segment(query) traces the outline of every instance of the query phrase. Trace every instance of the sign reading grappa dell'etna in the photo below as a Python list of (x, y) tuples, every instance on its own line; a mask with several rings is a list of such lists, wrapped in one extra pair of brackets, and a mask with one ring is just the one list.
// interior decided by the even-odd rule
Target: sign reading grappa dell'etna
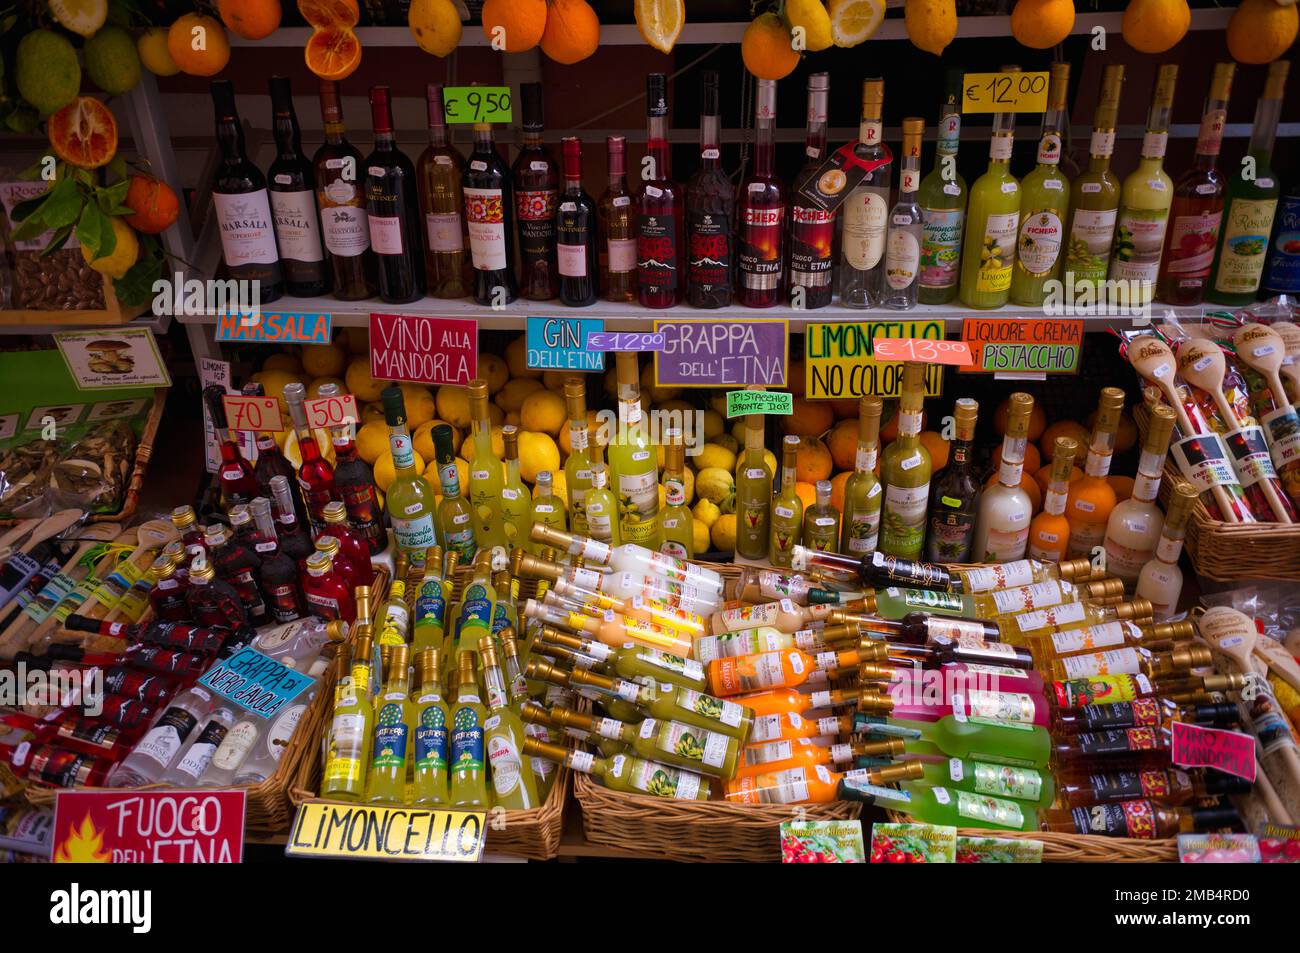
[(467, 386), (477, 375), (478, 327), (475, 320), (400, 314), (371, 313), (369, 323), (371, 374), (378, 381), (404, 381), (423, 384)]
[(328, 313), (308, 313), (282, 312), (264, 309), (258, 314), (221, 313), (216, 316), (215, 341), (223, 343), (277, 343), (330, 344), (332, 337), (332, 315)]
[(51, 859), (56, 863), (241, 863), (244, 837), (245, 790), (175, 791), (98, 790), (58, 792), (56, 799)]
[(254, 714), (269, 718), (279, 712), (316, 681), (312, 677), (289, 668), (253, 649), (244, 648), (227, 659), (217, 661), (198, 682), (226, 700)]
[(727, 392), (727, 417), (731, 418), (753, 414), (768, 415), (793, 415), (793, 395), (787, 391), (766, 391), (736, 390)]
[(389, 807), (319, 801), (308, 801), (301, 804), (286, 843), (285, 852), (289, 856), (322, 858), (427, 861), (476, 862), (481, 858), (486, 832), (486, 813), (407, 807)]
[(732, 320), (655, 320), (655, 330), (664, 334), (664, 345), (655, 352), (656, 387), (712, 387), (785, 386), (788, 350), (788, 321), (780, 318), (745, 318)]
[(566, 317), (529, 317), (526, 322), (527, 367), (533, 368), (593, 372), (604, 371), (605, 353), (587, 347), (588, 334), (604, 332), (604, 319)]
[[(901, 391), (903, 363), (876, 358), (874, 340), (879, 338), (924, 339), (939, 341), (945, 338), (944, 320), (904, 320), (898, 321), (838, 322), (808, 324), (805, 333), (805, 392), (808, 399), (846, 398), (866, 396), (897, 397)], [(938, 396), (941, 389), (943, 366), (931, 363), (926, 369), (926, 396)]]
[(973, 365), (964, 369), (972, 372), (1055, 373), (1078, 373), (1083, 335), (1083, 321), (1066, 319), (974, 317), (963, 320), (962, 339), (969, 344), (974, 360)]

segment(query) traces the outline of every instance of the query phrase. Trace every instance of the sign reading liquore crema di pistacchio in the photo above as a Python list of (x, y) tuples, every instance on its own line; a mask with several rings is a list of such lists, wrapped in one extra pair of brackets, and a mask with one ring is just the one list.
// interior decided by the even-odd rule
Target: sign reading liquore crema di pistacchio
[[(877, 338), (903, 338), (942, 340), (945, 336), (944, 320), (904, 320), (896, 321), (840, 322), (809, 324), (805, 332), (805, 392), (808, 399), (851, 398), (865, 396), (898, 397), (901, 391), (903, 363), (885, 361), (876, 359), (873, 342)], [(937, 396), (940, 392), (943, 368), (939, 363), (926, 367), (926, 396)]]
[(1078, 373), (1084, 322), (1078, 320), (977, 317), (963, 320), (962, 338), (970, 345), (975, 364), (965, 370), (977, 372), (1042, 373)]

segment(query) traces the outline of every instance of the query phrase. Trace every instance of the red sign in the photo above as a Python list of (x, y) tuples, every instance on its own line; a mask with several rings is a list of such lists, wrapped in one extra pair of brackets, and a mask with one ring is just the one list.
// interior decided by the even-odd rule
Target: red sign
[(318, 398), (306, 401), (304, 405), (309, 425), (313, 429), (341, 426), (345, 424), (356, 424), (359, 419), (356, 398), (351, 394)]
[(1182, 767), (1211, 767), (1232, 775), (1254, 782), (1257, 774), (1255, 739), (1251, 735), (1225, 730), (1208, 728), (1176, 721), (1172, 725), (1171, 762)]
[(56, 863), (238, 863), (242, 861), (245, 806), (244, 790), (151, 791), (122, 791), (68, 791), (57, 794), (51, 859)]
[(372, 377), (381, 381), (402, 381), (438, 385), (447, 384), (465, 386), (477, 376), (477, 323), (472, 319), (441, 318), (412, 315), (371, 313), (369, 329)]
[(276, 397), (265, 397), (234, 395), (227, 394), (222, 397), (229, 429), (235, 431), (282, 432), (284, 428), (279, 401)]
[(905, 361), (958, 366), (968, 366), (973, 362), (969, 346), (966, 342), (919, 338), (890, 338), (880, 337), (873, 340), (874, 355), (877, 360), (892, 361)]

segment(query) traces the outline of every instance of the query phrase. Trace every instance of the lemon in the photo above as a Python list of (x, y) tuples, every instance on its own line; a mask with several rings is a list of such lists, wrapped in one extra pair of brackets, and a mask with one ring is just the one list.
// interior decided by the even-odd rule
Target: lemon
[(93, 37), (105, 23), (108, 10), (107, 0), (49, 0), (50, 12), (61, 26), (86, 38)]
[[(282, 451), (287, 459), (296, 469), (301, 466), (302, 461), (296, 434), (293, 430), (287, 430), (283, 432), (284, 440), (282, 444)], [(336, 457), (331, 435), (324, 429), (317, 428), (313, 432), (320, 453), (331, 465), (335, 463)]]
[(703, 410), (703, 436), (706, 441), (711, 441), (725, 433), (725, 419), (723, 415), (712, 409)]
[(518, 436), (520, 468), (522, 479), (531, 484), (535, 483), (538, 473), (549, 470), (555, 476), (560, 469), (560, 457), (559, 450), (554, 441), (548, 434), (521, 430)]
[(444, 58), (455, 50), (461, 40), (462, 28), (460, 16), (450, 0), (412, 0), (408, 16), (408, 26), (418, 46), (426, 52)]
[(519, 414), (527, 396), (543, 389), (542, 381), (534, 378), (522, 378), (517, 377), (510, 379), (495, 397), (495, 403), (508, 415), (512, 413)]
[(374, 421), (386, 424), (386, 419), (382, 403), (378, 402), (369, 402), (361, 406), (361, 419), (363, 423)]
[(702, 498), (696, 502), (692, 512), (696, 526), (703, 526), (707, 529), (713, 525), (722, 514), (720, 508), (710, 500)]
[[(505, 450), (503, 432), (501, 426), (493, 426), (490, 431), (491, 453), (500, 460), (504, 460)], [(474, 455), (474, 434), (467, 434), (460, 448), (461, 455), (467, 459), (472, 459)]]
[(710, 537), (715, 549), (724, 552), (732, 552), (735, 548), (737, 529), (737, 519), (735, 514), (724, 514), (710, 527)]
[[(374, 464), (374, 475), (375, 485), (386, 493), (396, 474), (391, 449), (386, 449)], [(422, 473), (426, 468), (423, 458), (418, 452), (414, 452), (416, 473)]]
[(180, 72), (179, 67), (172, 58), (167, 45), (168, 28), (154, 27), (143, 32), (137, 39), (137, 51), (143, 66), (156, 75), (161, 76), (172, 76)]
[(696, 491), (700, 497), (717, 505), (724, 513), (735, 506), (735, 482), (731, 471), (716, 467), (699, 470), (696, 477)]
[(670, 53), (681, 32), (686, 18), (684, 0), (635, 0), (634, 8), (635, 20), (639, 33), (648, 45), (664, 53)]
[(301, 374), (304, 369), (298, 354), (279, 352), (268, 356), (263, 363), (261, 368), (262, 372), (281, 371), (296, 375)]
[(720, 468), (729, 472), (735, 471), (737, 457), (736, 453), (721, 445), (714, 443), (707, 443), (701, 449), (695, 460), (696, 469), (700, 471), (711, 468)]
[(477, 366), (478, 377), (484, 379), (488, 385), (489, 394), (494, 394), (506, 384), (510, 377), (510, 372), (504, 360), (496, 354), (479, 353)]
[(725, 420), (727, 412), (727, 391), (715, 391), (709, 396), (708, 401), (709, 407), (716, 413)]
[(141, 77), (141, 62), (134, 38), (124, 29), (117, 26), (109, 26), (100, 30), (86, 42), (83, 51), (83, 59), (88, 76), (102, 90), (112, 95), (126, 94), (138, 84)]
[(521, 335), (508, 344), (504, 356), (511, 378), (542, 378), (543, 370), (536, 368), (528, 368), (527, 363), (527, 351), (526, 336)]
[(332, 384), (336, 386), (340, 394), (347, 394), (346, 383), (340, 377), (320, 377), (313, 379), (307, 387), (307, 398), (315, 398), (320, 396), (320, 391), (326, 384)]
[(434, 418), (436, 414), (434, 397), (424, 385), (404, 382), (398, 385), (402, 393), (407, 417), (408, 428), (413, 428)]
[(736, 454), (740, 454), (741, 444), (733, 435), (724, 433), (714, 438), (711, 442), (715, 443), (731, 451)]
[(77, 97), (81, 83), (81, 70), (78, 63), (76, 50), (65, 36), (50, 30), (33, 30), (19, 41), (15, 55), (15, 79), (19, 94), (43, 115), (48, 116)]
[(456, 446), (460, 441), (460, 433), (458, 429), (445, 421), (437, 419), (432, 419), (420, 425), (412, 433), (412, 445), (424, 459), (432, 461), (436, 458), (436, 453), (432, 433), (435, 427), (441, 425), (451, 426), (452, 434), (452, 445)]
[[(588, 434), (589, 453), (593, 445), (599, 445), (602, 449), (608, 444), (608, 431), (601, 426), (597, 410), (587, 409), (586, 414)], [(563, 455), (567, 456), (573, 452), (571, 429), (566, 426), (562, 430), (558, 438), (558, 442)]]
[(803, 28), (803, 49), (810, 51), (820, 51), (829, 48), (833, 42), (830, 16), (820, 0), (787, 0), (785, 7), (785, 17), (792, 31), (798, 28)]
[(545, 390), (537, 390), (527, 396), (520, 407), (521, 426), (524, 430), (539, 431), (555, 436), (559, 434), (566, 420), (566, 408), (564, 399), (556, 392)]
[(348, 364), (345, 375), (348, 390), (360, 401), (378, 401), (387, 382), (375, 380), (371, 374), (369, 359), (365, 357), (356, 357)]
[(710, 547), (710, 528), (699, 521), (692, 520), (692, 533), (693, 537), (692, 548), (693, 554), (697, 556), (702, 553), (709, 551)]
[[(363, 424), (357, 432), (355, 444), (358, 456), (367, 463), (372, 465), (389, 450), (389, 429), (386, 424), (381, 421), (371, 421)], [(416, 449), (420, 452), (417, 444)]]
[(136, 261), (139, 253), (139, 244), (135, 233), (118, 215), (110, 219), (115, 236), (116, 242), (112, 252), (92, 260), (90, 251), (86, 245), (81, 246), (83, 257), (92, 269), (104, 275), (114, 278), (122, 278)]
[(261, 371), (251, 376), (250, 380), (262, 384), (265, 395), (276, 397), (279, 401), (286, 420), (288, 419), (287, 406), (284, 401), (283, 393), (286, 386), (291, 383), (301, 383), (305, 386), (310, 381), (301, 373), (273, 369)]
[(885, 7), (883, 0), (830, 0), (829, 15), (834, 43), (840, 47), (854, 47), (868, 39), (877, 31), (884, 17)]
[(337, 377), (343, 374), (348, 363), (346, 350), (340, 342), (326, 345), (304, 345), (301, 354), (302, 369), (314, 377)]
[(640, 379), (642, 394), (648, 394), (652, 403), (657, 406), (661, 405), (674, 399), (682, 392), (680, 387), (655, 387), (655, 376), (654, 363), (650, 362), (645, 365), (640, 374)]
[(470, 426), (471, 418), (468, 388), (452, 385), (441, 385), (435, 393), (436, 415), (454, 427), (464, 431)]

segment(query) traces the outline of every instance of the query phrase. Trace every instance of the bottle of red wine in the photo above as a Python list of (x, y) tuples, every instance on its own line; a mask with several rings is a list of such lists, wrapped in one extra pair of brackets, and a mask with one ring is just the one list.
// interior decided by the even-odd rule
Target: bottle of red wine
[(560, 197), (556, 224), (560, 280), (559, 297), (564, 304), (574, 308), (594, 304), (598, 296), (597, 222), (595, 204), (582, 185), (582, 144), (579, 138), (569, 137), (562, 140), (565, 188)]
[(755, 141), (752, 170), (741, 185), (739, 204), (738, 302), (749, 307), (773, 307), (781, 300), (783, 280), (786, 195), (784, 185), (774, 172), (774, 130), (776, 103), (776, 82), (771, 80), (758, 80), (755, 101)]
[(345, 136), (338, 84), (331, 80), (320, 80), (320, 99), (324, 141), (313, 157), (318, 207), (320, 213), (327, 262), (332, 273), (333, 295), (340, 300), (357, 300), (374, 296), (375, 290), (375, 266), (370, 251), (369, 231), (361, 182), (363, 156)]
[(641, 182), (637, 194), (638, 237), (637, 243), (638, 300), (643, 307), (663, 309), (676, 305), (682, 298), (684, 279), (680, 262), (683, 239), (684, 189), (671, 179), (670, 154), (667, 132), (667, 76), (661, 72), (647, 75), (647, 104), (648, 154), (642, 168)]
[(509, 167), (496, 151), (491, 124), (476, 124), (474, 149), (465, 168), (463, 192), (474, 273), (474, 298), (477, 303), (488, 306), (512, 302), (516, 296), (514, 269), (514, 198)]
[(513, 166), (515, 197), (519, 230), (521, 267), (520, 294), (528, 300), (551, 300), (558, 294), (556, 210), (560, 184), (560, 175), (556, 162), (542, 141), (544, 127), (542, 83), (525, 83), (520, 86), (523, 119), (521, 127), (523, 144)]
[(394, 136), (389, 87), (380, 85), (371, 88), (372, 119), (375, 137), (374, 149), (366, 160), (365, 194), (371, 245), (377, 261), (380, 297), (387, 303), (402, 303), (416, 300), (424, 295), (423, 255), (418, 200), (418, 187), (413, 163), (397, 147)]
[(300, 128), (293, 108), (290, 81), (286, 76), (272, 76), (269, 81), (273, 113), (272, 122), (277, 154), (268, 171), (268, 186), (282, 268), (288, 294), (304, 297), (320, 296), (330, 291), (330, 274), (324, 259), (321, 228), (316, 207), (314, 174), (312, 166), (302, 151)]
[(688, 182), (686, 196), (686, 219), (688, 266), (686, 299), (695, 308), (720, 308), (731, 304), (734, 237), (735, 190), (720, 161), (720, 85), (718, 71), (706, 71), (703, 75), (703, 86), (700, 125), (700, 164)]
[(210, 85), (216, 119), (216, 136), (221, 157), (213, 186), (213, 198), (225, 263), (232, 279), (260, 282), (259, 295), (262, 304), (272, 301), (284, 294), (284, 284), (265, 179), (261, 172), (246, 156), (242, 127), (236, 110), (232, 83), (219, 79)]

